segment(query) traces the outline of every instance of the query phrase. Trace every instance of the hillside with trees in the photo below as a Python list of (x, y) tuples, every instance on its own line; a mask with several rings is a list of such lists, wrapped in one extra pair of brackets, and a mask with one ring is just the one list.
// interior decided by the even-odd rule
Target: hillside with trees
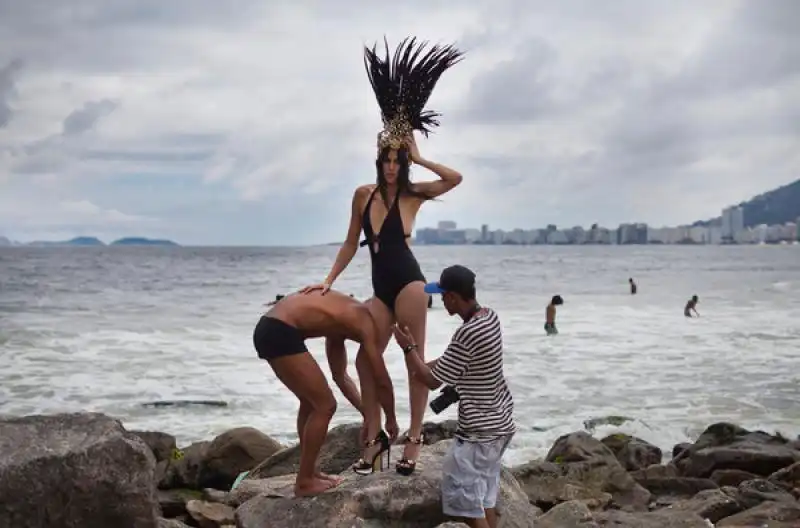
[[(772, 225), (780, 225), (790, 222), (796, 222), (800, 215), (800, 179), (792, 183), (785, 185), (759, 195), (737, 205), (743, 208), (744, 227), (753, 227), (761, 224)], [(721, 221), (720, 216), (709, 220), (695, 222), (693, 225), (701, 226), (720, 225)]]

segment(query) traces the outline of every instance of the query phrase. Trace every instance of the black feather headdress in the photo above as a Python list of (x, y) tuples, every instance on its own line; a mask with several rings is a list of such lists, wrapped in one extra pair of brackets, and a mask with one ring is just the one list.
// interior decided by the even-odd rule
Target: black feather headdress
[(399, 44), (391, 60), (388, 44), (384, 38), (386, 50), (385, 60), (377, 56), (376, 45), (371, 49), (365, 47), (365, 55), (364, 59), (368, 77), (380, 107), (384, 128), (378, 135), (378, 149), (386, 147), (400, 148), (413, 130), (417, 130), (427, 137), (433, 127), (439, 126), (438, 118), (441, 114), (424, 108), (440, 76), (463, 58), (463, 53), (451, 46), (434, 45), (421, 56), (427, 46), (427, 42), (423, 42), (416, 46), (417, 38), (406, 38)]

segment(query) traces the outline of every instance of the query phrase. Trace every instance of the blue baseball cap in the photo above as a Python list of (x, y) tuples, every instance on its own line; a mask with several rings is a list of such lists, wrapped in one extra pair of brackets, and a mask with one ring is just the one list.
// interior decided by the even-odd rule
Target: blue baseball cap
[(447, 292), (452, 292), (466, 295), (474, 289), (476, 274), (464, 266), (458, 265), (454, 265), (444, 269), (441, 274), (439, 281), (426, 284), (424, 288), (425, 293), (430, 294), (441, 294)]

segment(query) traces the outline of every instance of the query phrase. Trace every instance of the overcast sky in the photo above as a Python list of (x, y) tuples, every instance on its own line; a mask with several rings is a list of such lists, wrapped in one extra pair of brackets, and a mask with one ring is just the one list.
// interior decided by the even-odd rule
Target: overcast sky
[[(721, 208), (800, 177), (800, 0), (686, 0), (454, 1), (273, 0), (0, 0), (0, 234), (17, 240), (56, 239), (77, 235), (166, 237), (188, 244), (296, 245), (339, 241), (346, 232), (353, 189), (374, 180), (375, 135), (382, 123), (363, 68), (363, 47), (387, 37), (391, 46), (407, 35), (456, 45), (467, 53), (464, 60), (442, 76), (428, 106), (444, 114), (436, 134), (418, 141), (422, 155), (462, 171), (464, 183), (437, 203), (425, 204), (415, 228), (450, 218), (465, 226), (505, 228), (602, 224), (641, 221), (654, 225), (675, 225), (718, 215)], [(417, 167), (412, 179), (436, 177)]]

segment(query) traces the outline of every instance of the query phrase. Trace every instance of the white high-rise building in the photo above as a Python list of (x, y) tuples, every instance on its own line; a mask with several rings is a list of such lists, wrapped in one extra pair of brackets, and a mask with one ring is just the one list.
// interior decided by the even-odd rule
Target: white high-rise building
[(743, 209), (740, 207), (728, 207), (722, 211), (722, 216), (721, 237), (723, 242), (731, 242), (735, 241), (740, 233), (744, 231), (744, 224)]

